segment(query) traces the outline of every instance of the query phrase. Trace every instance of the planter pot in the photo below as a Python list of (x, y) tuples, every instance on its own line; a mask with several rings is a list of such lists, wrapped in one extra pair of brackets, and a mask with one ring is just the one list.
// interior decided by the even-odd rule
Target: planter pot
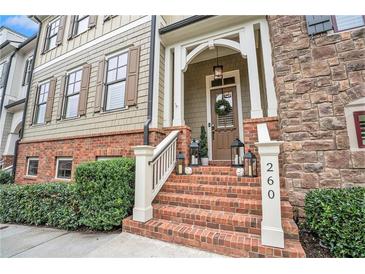
[(208, 158), (201, 158), (201, 162), (203, 166), (208, 166), (209, 160)]

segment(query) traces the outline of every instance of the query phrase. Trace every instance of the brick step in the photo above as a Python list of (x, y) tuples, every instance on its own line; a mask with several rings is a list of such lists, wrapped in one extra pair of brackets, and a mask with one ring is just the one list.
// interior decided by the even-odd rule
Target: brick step
[(227, 175), (236, 176), (236, 169), (238, 168), (234, 168), (230, 166), (199, 166), (197, 167), (192, 167), (193, 173), (194, 174), (213, 175)]
[[(224, 230), (249, 233), (259, 235), (261, 234), (261, 225), (262, 217), (257, 215), (242, 214), (220, 211), (200, 209), (175, 206), (160, 204), (153, 204), (154, 218), (159, 219), (163, 219), (173, 221), (179, 223), (183, 223)], [(287, 239), (299, 239), (297, 226), (293, 220), (282, 218), (282, 224), (286, 240)]]
[[(214, 196), (229, 197), (234, 198), (257, 199), (261, 199), (261, 187), (243, 186), (239, 186), (217, 185), (212, 185), (197, 183), (180, 183), (168, 181), (164, 185), (161, 191), (164, 192), (174, 193), (189, 194), (197, 195)], [(286, 191), (282, 189), (281, 194), (281, 200), (288, 200), (288, 196)]]
[(147, 237), (192, 247), (234, 257), (304, 257), (306, 256), (298, 240), (285, 239), (285, 249), (264, 246), (260, 244), (260, 236), (241, 232), (225, 231), (216, 229), (175, 222), (161, 219), (153, 219), (143, 223), (134, 221), (129, 217), (123, 220), (123, 231), (136, 234)]
[(171, 174), (169, 178), (168, 177), (168, 182), (183, 183), (196, 183), (212, 185), (238, 186), (251, 186), (256, 187), (260, 186), (260, 177), (250, 178), (252, 177), (241, 177), (226, 175), (225, 176), (209, 175), (196, 174), (188, 175), (181, 175)]
[[(156, 203), (187, 207), (192, 208), (199, 208), (203, 209), (224, 211), (237, 213), (248, 214), (261, 215), (262, 211), (261, 200), (248, 199), (234, 198), (225, 197), (209, 196), (205, 196), (185, 194), (174, 193), (160, 192), (156, 197), (154, 201)], [(292, 207), (288, 201), (282, 201), (281, 204), (282, 218), (293, 218)]]

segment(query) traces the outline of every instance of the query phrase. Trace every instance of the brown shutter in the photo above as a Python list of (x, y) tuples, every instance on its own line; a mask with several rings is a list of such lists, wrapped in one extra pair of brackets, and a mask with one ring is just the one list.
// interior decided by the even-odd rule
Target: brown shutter
[(79, 98), (78, 112), (79, 116), (82, 116), (86, 114), (87, 104), (88, 95), (89, 85), (90, 78), (91, 66), (90, 64), (85, 64), (83, 67), (82, 76), (80, 93)]
[(90, 28), (95, 27), (97, 22), (97, 17), (99, 17), (95, 15), (91, 15), (89, 16), (89, 20), (88, 27)]
[(57, 112), (57, 120), (60, 120), (62, 117), (63, 109), (64, 95), (65, 97), (66, 83), (67, 77), (65, 74), (63, 77), (62, 75), (60, 89), (59, 102)]
[(60, 20), (57, 36), (56, 43), (57, 46), (62, 44), (63, 38), (64, 37), (65, 25), (67, 16), (62, 16), (61, 15)]
[(29, 60), (28, 58), (26, 61), (23, 75), (22, 86), (25, 86), (26, 82), (25, 84), (27, 73), (28, 69), (27, 71)]
[(56, 78), (52, 78), (50, 82), (46, 106), (45, 118), (45, 122), (51, 122), (52, 116), (52, 112), (53, 108), (54, 98), (56, 86)]
[(75, 20), (77, 16), (73, 15), (72, 15), (70, 19), (70, 23), (68, 33), (68, 39), (71, 39), (73, 37), (74, 33), (75, 24)]
[(138, 78), (139, 72), (140, 47), (133, 47), (129, 49), (128, 58), (127, 74), (126, 89), (126, 105), (129, 106), (136, 105), (137, 101)]
[(33, 107), (31, 111), (30, 119), (30, 123), (28, 124), (32, 125), (34, 123), (35, 117), (36, 108), (38, 103), (40, 88), (40, 87), (38, 84), (36, 87), (35, 99), (33, 103)]
[(47, 26), (44, 39), (42, 49), (41, 54), (44, 54), (46, 50), (47, 44), (48, 38), (47, 40), (49, 31), (49, 27), (47, 24)]
[(104, 82), (105, 68), (106, 62), (104, 58), (103, 59), (99, 61), (97, 77), (96, 89), (95, 100), (94, 112), (99, 112), (101, 111), (102, 101), (102, 97), (104, 86)]

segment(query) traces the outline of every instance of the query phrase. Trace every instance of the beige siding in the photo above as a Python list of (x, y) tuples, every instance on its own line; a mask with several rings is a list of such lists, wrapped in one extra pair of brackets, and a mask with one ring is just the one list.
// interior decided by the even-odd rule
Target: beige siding
[[(102, 42), (91, 47), (81, 53), (75, 54), (35, 73), (29, 97), (29, 103), (26, 115), (26, 125), (24, 135), (25, 140), (74, 136), (133, 129), (142, 129), (147, 113), (148, 73), (150, 34), (150, 22), (148, 22)], [(133, 45), (141, 45), (140, 70), (138, 85), (138, 91), (137, 106), (133, 106), (126, 110), (104, 113), (94, 113), (94, 102), (96, 87), (96, 81), (98, 66), (98, 61), (104, 56), (114, 52), (128, 48)], [(65, 120), (57, 121), (56, 119), (59, 100), (61, 77), (69, 70), (81, 66), (86, 63), (92, 64), (86, 116), (70, 120)], [(57, 84), (51, 123), (46, 125), (36, 125), (30, 126), (31, 117), (31, 111), (34, 105), (36, 89), (38, 83), (51, 77), (57, 77)], [(99, 26), (101, 20), (98, 23)]]
[[(99, 15), (97, 21), (96, 27), (92, 28), (85, 32), (69, 40), (68, 39), (68, 34), (70, 26), (71, 16), (67, 16), (66, 20), (65, 31), (63, 39), (62, 45), (59, 46), (49, 51), (44, 54), (40, 54), (41, 51), (39, 49), (35, 65), (36, 67), (45, 63), (74, 49), (101, 36), (118, 28), (126, 25), (134, 21), (143, 17), (144, 16), (135, 16), (121, 15), (116, 16), (111, 19), (104, 22), (104, 15)], [(42, 22), (41, 39), (40, 46), (44, 45), (43, 44), (46, 33), (46, 29), (50, 21), (51, 21), (58, 16), (50, 16)]]
[(179, 21), (187, 18), (193, 16), (191, 15), (163, 15), (162, 17), (166, 23), (166, 25), (169, 25), (175, 23)]
[[(208, 60), (198, 63), (190, 64), (187, 71), (184, 76), (184, 84), (185, 91), (184, 95), (185, 111), (185, 122), (192, 130), (192, 138), (199, 138), (200, 134), (200, 128), (202, 125), (207, 126), (206, 86), (206, 76), (212, 74), (212, 67), (216, 64), (216, 60)], [(224, 71), (240, 70), (241, 89), (242, 107), (243, 119), (250, 118), (250, 99), (248, 78), (247, 65), (247, 61), (243, 59), (240, 54), (234, 54), (219, 58), (220, 62), (224, 67)], [(262, 105), (267, 105), (265, 101)]]
[(164, 101), (164, 81), (165, 61), (165, 48), (161, 43), (160, 48), (160, 53), (159, 60), (160, 64), (159, 69), (159, 89), (158, 114), (158, 126), (160, 129), (163, 125), (163, 121)]

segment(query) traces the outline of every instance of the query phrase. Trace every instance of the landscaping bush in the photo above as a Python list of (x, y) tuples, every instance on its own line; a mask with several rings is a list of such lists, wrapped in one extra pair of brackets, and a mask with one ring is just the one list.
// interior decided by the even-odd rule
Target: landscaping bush
[(9, 184), (13, 183), (13, 178), (11, 173), (3, 171), (0, 170), (0, 184)]
[(365, 257), (365, 188), (350, 188), (346, 189), (325, 189), (315, 190), (308, 193), (305, 199), (306, 227), (317, 235), (323, 243), (329, 247), (333, 255), (337, 257)]
[(45, 225), (68, 229), (76, 229), (79, 225), (79, 217), (78, 202), (74, 184), (58, 183), (48, 183), (44, 184), (24, 185), (9, 185), (0, 187), (0, 222), (5, 223), (9, 222), (14, 223), (20, 223), (36, 225)]
[(120, 226), (123, 218), (130, 214), (134, 201), (134, 160), (126, 158), (112, 160), (92, 162), (79, 165), (75, 173), (76, 187), (78, 195), (81, 215), (80, 224), (84, 225), (92, 229), (99, 230), (109, 230), (116, 226)]

